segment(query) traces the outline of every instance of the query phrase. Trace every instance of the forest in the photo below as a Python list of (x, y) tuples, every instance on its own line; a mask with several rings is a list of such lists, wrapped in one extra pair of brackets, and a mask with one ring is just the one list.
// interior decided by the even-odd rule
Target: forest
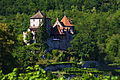
[[(74, 75), (74, 77), (70, 77), (72, 79), (69, 80), (120, 80), (120, 0), (0, 0), (0, 79), (3, 80), (66, 80), (69, 76)], [(43, 33), (45, 33), (44, 29), (40, 29), (37, 34), (38, 34), (38, 41), (39, 42), (28, 45), (24, 45), (23, 40), (23, 31), (27, 31), (29, 27), (30, 21), (30, 17), (35, 14), (38, 10), (42, 11), (43, 12), (47, 15), (47, 17), (51, 18), (52, 26), (56, 19), (57, 18), (62, 19), (62, 18), (65, 14), (68, 18), (72, 19), (72, 22), (75, 26), (75, 35), (73, 36), (73, 40), (70, 42), (71, 46), (66, 50), (61, 50), (55, 49), (49, 52), (44, 51), (49, 47), (45, 44), (46, 36), (47, 34), (43, 35)], [(70, 64), (74, 67), (67, 68), (57, 71), (46, 71), (45, 69), (47, 66), (66, 64), (64, 65)], [(81, 62), (85, 62), (86, 61), (96, 61), (100, 63), (101, 65), (96, 68), (85, 68), (85, 69), (79, 66), (82, 66)], [(27, 38), (30, 39), (30, 37)]]

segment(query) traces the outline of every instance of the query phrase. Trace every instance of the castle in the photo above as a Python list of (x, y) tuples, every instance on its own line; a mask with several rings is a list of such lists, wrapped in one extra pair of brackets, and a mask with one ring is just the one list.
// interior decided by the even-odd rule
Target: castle
[[(50, 35), (50, 39), (49, 37), (46, 42), (49, 47), (49, 50), (55, 49), (59, 49), (63, 50), (67, 49), (70, 45), (70, 41), (72, 40), (72, 36), (74, 33), (74, 25), (70, 23), (72, 22), (65, 16), (64, 16), (60, 22), (57, 17), (55, 24), (52, 26), (51, 23), (51, 19), (47, 17), (46, 16), (45, 14), (40, 11), (39, 10), (36, 14), (31, 17), (30, 18), (30, 26), (28, 30), (29, 33), (30, 31), (33, 35), (33, 40), (34, 44), (36, 42), (35, 35), (37, 29), (44, 24), (45, 24), (45, 27), (47, 31), (46, 32)], [(24, 43), (25, 43), (29, 45), (29, 43), (27, 43), (26, 36), (27, 36), (27, 32), (23, 32), (23, 37)]]

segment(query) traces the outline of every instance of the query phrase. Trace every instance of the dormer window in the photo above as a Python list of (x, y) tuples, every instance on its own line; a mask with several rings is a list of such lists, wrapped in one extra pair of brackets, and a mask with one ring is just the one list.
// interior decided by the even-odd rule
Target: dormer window
[(67, 31), (65, 28), (64, 31)]
[(63, 30), (60, 31), (63, 32)]

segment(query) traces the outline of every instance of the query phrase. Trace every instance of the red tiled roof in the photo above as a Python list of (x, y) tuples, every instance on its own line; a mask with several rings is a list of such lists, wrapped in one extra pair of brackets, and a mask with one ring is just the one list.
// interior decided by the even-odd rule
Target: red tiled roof
[(64, 29), (62, 28), (58, 25), (55, 26), (57, 27), (52, 28), (52, 34), (55, 35), (63, 35), (64, 33), (62, 30)]
[(66, 16), (64, 16), (61, 21), (65, 26), (73, 26), (70, 22)]
[(45, 15), (40, 11), (38, 11), (35, 15), (30, 18), (44, 18)]
[(65, 31), (69, 31), (71, 28), (71, 26), (73, 26), (70, 22), (66, 16), (64, 16), (62, 20), (61, 19), (61, 23), (58, 19), (57, 17), (57, 19), (54, 25), (53, 24), (52, 33), (54, 35), (65, 35)]

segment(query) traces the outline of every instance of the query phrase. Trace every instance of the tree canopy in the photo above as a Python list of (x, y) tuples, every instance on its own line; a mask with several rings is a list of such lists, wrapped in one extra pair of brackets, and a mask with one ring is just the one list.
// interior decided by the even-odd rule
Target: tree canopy
[[(1, 73), (3, 77), (6, 73), (12, 72), (13, 68), (19, 68), (24, 72), (28, 66), (32, 67), (37, 64), (44, 65), (51, 64), (55, 62), (59, 62), (63, 61), (79, 63), (81, 61), (97, 61), (101, 63), (114, 64), (120, 65), (120, 0), (51, 0), (0, 0), (0, 53), (0, 71), (0, 75)], [(51, 18), (51, 24), (55, 23), (56, 18), (60, 19), (65, 15), (70, 19), (72, 20), (72, 24), (74, 24), (75, 28), (75, 33), (73, 36), (73, 40), (69, 43), (71, 43), (71, 46), (66, 50), (55, 50), (57, 49), (48, 52), (45, 50), (49, 47), (46, 45), (46, 41), (49, 36), (48, 36), (45, 28), (45, 24), (42, 26), (40, 26), (36, 33), (36, 42), (38, 43), (34, 43), (29, 45), (25, 45), (23, 42), (23, 38), (22, 33), (28, 29), (29, 27), (30, 20), (30, 16), (34, 15), (38, 10), (40, 10), (44, 13), (45, 13), (47, 17)], [(33, 35), (30, 32), (27, 38), (28, 42), (32, 42), (30, 40), (30, 38), (31, 40)], [(46, 74), (42, 75), (41, 72), (37, 72), (39, 73), (39, 78), (40, 76), (44, 77), (46, 76), (48, 77)], [(7, 75), (6, 76), (13, 74), (14, 74), (14, 70), (13, 72)], [(2, 74), (2, 70), (3, 72), (5, 74)], [(29, 77), (23, 76), (27, 78)], [(7, 79), (7, 77), (3, 78)], [(22, 79), (24, 78), (19, 77)], [(35, 74), (37, 74), (36, 71)], [(26, 74), (27, 75), (30, 73)], [(1, 80), (1, 75), (0, 78)]]

